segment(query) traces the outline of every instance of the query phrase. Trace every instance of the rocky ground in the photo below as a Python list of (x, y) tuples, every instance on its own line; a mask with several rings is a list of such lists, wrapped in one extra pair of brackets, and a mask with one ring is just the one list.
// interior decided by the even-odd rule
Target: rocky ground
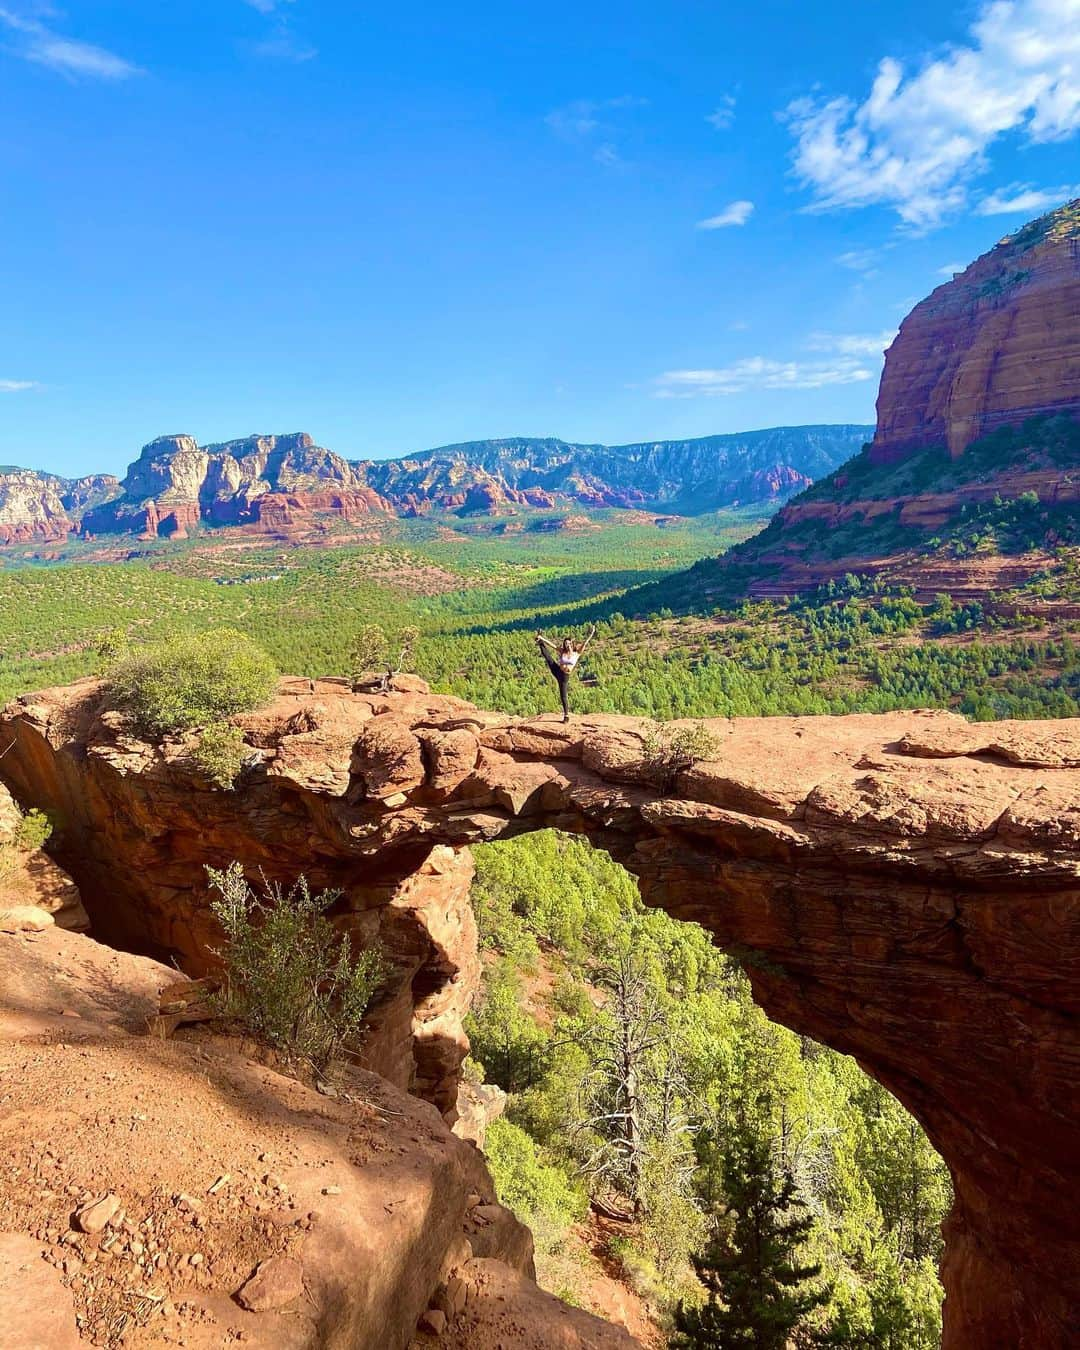
[(235, 1344), (277, 1350), (340, 1346), (351, 1349), (528, 1346), (541, 1350), (619, 1350), (635, 1343), (625, 1334), (542, 1293), (532, 1281), (531, 1238), (495, 1200), (481, 1154), (452, 1135), (435, 1109), (361, 1070), (345, 1069), (327, 1096), (265, 1065), (255, 1047), (202, 1029), (168, 1040), (150, 1036), (162, 988), (176, 983), (176, 971), (59, 928), (41, 910), (0, 934), (0, 1318), (5, 1343), (24, 1350), (176, 1345), (202, 1350)]

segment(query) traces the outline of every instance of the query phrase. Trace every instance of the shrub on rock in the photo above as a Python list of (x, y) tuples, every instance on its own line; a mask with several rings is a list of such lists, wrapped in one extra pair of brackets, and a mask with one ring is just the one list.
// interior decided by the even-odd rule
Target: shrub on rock
[(233, 788), (243, 768), (248, 751), (241, 728), (225, 723), (216, 723), (204, 728), (190, 754), (191, 760), (202, 774), (213, 786), (222, 790), (229, 790)]
[(312, 893), (304, 876), (289, 890), (264, 880), (261, 896), (252, 891), (238, 862), (224, 871), (206, 868), (214, 894), (210, 907), (224, 930), (228, 944), (216, 954), (223, 958), (226, 969), (225, 1010), (297, 1065), (306, 1064), (321, 1074), (360, 1033), (366, 1008), (387, 975), (387, 964), (379, 946), (354, 952), (348, 935), (341, 934), (325, 913), (340, 897), (339, 891)]
[(187, 731), (199, 726), (221, 722), (238, 713), (249, 711), (268, 701), (275, 690), (278, 672), (271, 658), (257, 643), (238, 631), (228, 628), (181, 635), (142, 646), (119, 658), (106, 677), (114, 698), (131, 716), (141, 733), (155, 737)]

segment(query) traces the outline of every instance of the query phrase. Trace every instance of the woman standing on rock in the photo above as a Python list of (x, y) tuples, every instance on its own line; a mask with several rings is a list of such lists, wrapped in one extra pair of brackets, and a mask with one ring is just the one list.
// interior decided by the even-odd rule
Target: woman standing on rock
[(570, 714), (568, 689), (570, 680), (583, 653), (596, 634), (596, 628), (594, 624), (585, 640), (578, 646), (567, 636), (558, 647), (544, 636), (539, 629), (536, 633), (537, 645), (558, 685), (560, 700), (563, 712), (563, 723), (568, 723)]

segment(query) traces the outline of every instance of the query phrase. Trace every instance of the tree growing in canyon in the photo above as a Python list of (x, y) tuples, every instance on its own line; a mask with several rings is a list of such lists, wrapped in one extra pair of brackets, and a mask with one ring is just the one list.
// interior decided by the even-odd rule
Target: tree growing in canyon
[(680, 1306), (676, 1316), (677, 1335), (674, 1344), (680, 1350), (784, 1350), (809, 1314), (829, 1301), (831, 1291), (819, 1283), (820, 1265), (801, 1263), (800, 1252), (814, 1224), (796, 1195), (795, 1183), (789, 1172), (777, 1166), (769, 1139), (743, 1121), (727, 1139), (723, 1168), (725, 1196), (714, 1217), (715, 1231), (705, 1251), (691, 1259), (708, 1296), (700, 1307)]

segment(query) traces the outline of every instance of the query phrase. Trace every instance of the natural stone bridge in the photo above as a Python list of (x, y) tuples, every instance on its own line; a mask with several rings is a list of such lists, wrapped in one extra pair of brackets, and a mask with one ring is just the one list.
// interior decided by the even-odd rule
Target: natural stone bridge
[(957, 1190), (944, 1263), (946, 1347), (1065, 1347), (1080, 1294), (1080, 1215), (1077, 1211), (1080, 928), (1080, 722), (970, 724), (946, 712), (708, 722), (720, 746), (714, 759), (680, 773), (673, 785), (655, 781), (643, 749), (649, 723), (618, 717), (516, 721), (413, 687), (388, 696), (354, 695), (339, 681), (284, 680), (273, 706), (241, 720), (260, 759), (233, 793), (209, 790), (177, 744), (153, 747), (131, 737), (92, 681), (20, 698), (0, 717), (0, 775), (23, 801), (58, 812), (57, 856), (77, 880), (99, 937), (179, 958), (194, 973), (215, 941), (203, 868), (238, 858), (251, 873), (342, 888), (340, 915), (365, 941), (379, 936), (395, 959), (398, 981), (377, 1008), (367, 1052), (371, 1067), (452, 1111), (464, 1041), (460, 1023), (479, 976), (469, 899), (469, 844), (548, 826), (583, 832), (635, 872), (648, 902), (706, 927), (720, 944), (742, 951), (757, 999), (777, 1020), (854, 1056), (919, 1118), (951, 1168)]

